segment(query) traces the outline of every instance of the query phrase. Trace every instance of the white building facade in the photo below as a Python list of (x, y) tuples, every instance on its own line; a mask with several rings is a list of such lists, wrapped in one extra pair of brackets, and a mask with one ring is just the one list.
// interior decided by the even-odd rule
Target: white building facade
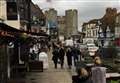
[(89, 22), (91, 23), (85, 23), (83, 26), (83, 33), (85, 33), (85, 38), (83, 39), (83, 43), (94, 43), (94, 40), (95, 42), (98, 38), (98, 34), (99, 36), (98, 32), (99, 28), (98, 28), (96, 23)]

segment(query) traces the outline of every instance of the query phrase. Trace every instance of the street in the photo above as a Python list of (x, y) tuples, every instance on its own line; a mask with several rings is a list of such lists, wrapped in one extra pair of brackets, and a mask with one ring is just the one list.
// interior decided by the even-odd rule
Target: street
[(61, 69), (59, 64), (58, 69), (55, 69), (54, 66), (52, 59), (51, 61), (52, 55), (50, 51), (49, 56), (49, 68), (45, 70), (42, 72), (32, 72), (28, 73), (26, 81), (28, 81), (25, 83), (72, 83), (72, 75), (76, 74), (75, 73), (75, 71), (74, 67), (70, 70), (69, 68), (68, 70), (67, 64), (65, 59), (65, 62), (64, 69)]

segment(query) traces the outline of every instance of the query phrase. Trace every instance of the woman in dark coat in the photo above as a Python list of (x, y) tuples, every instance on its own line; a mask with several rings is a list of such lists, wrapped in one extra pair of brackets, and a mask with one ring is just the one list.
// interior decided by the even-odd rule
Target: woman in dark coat
[(54, 63), (55, 67), (56, 69), (57, 67), (57, 66), (59, 55), (59, 49), (57, 48), (55, 48), (52, 53), (53, 55), (52, 59)]
[(69, 67), (69, 69), (71, 69), (72, 63), (72, 57), (71, 48), (68, 48), (66, 53), (67, 59), (67, 63)]
[(59, 50), (59, 57), (61, 65), (61, 68), (63, 68), (64, 62), (65, 50), (63, 46), (61, 44), (61, 46)]

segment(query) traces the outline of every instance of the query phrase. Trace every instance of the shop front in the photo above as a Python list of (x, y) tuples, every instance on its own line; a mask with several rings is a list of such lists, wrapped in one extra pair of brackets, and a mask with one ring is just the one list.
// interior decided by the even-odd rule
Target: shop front
[(36, 33), (32, 32), (22, 31), (19, 30), (9, 26), (3, 23), (0, 23), (0, 83), (7, 83), (7, 80), (9, 80), (13, 79), (17, 77), (24, 77), (27, 71), (29, 71), (29, 52), (31, 44), (34, 44), (36, 41), (38, 44), (40, 39), (41, 41), (41, 38), (34, 38), (34, 36), (38, 37), (39, 36), (48, 37), (48, 35), (46, 35), (46, 34), (42, 32), (43, 33)]
[(17, 58), (13, 56), (17, 55), (14, 53), (16, 53), (15, 50), (16, 49), (15, 46), (14, 41), (15, 43), (16, 39), (15, 35), (18, 35), (16, 33), (16, 29), (12, 29), (12, 28), (2, 23), (0, 23), (0, 80), (1, 78), (0, 83), (7, 83), (7, 80), (11, 78), (11, 76), (12, 68), (15, 62), (13, 62), (17, 60)]

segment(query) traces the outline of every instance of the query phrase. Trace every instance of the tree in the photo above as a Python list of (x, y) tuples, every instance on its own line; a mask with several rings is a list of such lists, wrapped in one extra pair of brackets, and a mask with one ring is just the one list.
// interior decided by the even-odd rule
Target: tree
[(106, 10), (106, 14), (102, 17), (101, 21), (102, 23), (101, 27), (102, 27), (104, 33), (106, 33), (107, 26), (108, 28), (109, 26), (111, 33), (114, 33), (115, 31), (115, 21), (117, 13), (117, 9), (115, 8), (107, 8)]

